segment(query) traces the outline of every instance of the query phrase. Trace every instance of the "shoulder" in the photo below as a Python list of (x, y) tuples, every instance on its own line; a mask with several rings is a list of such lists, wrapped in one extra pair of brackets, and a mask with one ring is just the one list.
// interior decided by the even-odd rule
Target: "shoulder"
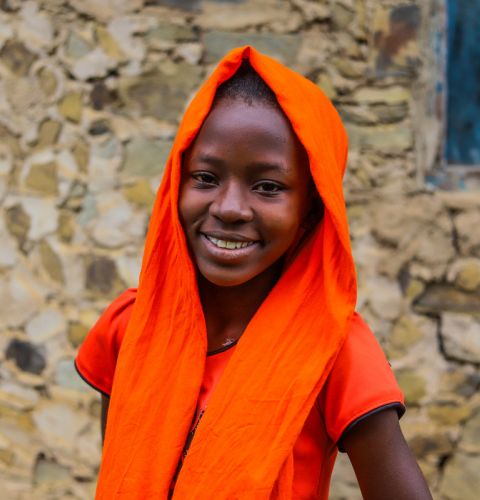
[(109, 395), (112, 383), (119, 351), (133, 310), (137, 292), (137, 288), (129, 288), (116, 298), (104, 311), (88, 333), (78, 352), (75, 362), (77, 370), (82, 378), (93, 387), (104, 394)]
[(340, 351), (335, 365), (337, 369), (346, 363), (352, 363), (359, 367), (365, 367), (368, 363), (373, 362), (384, 367), (387, 362), (385, 355), (379, 343), (374, 334), (367, 324), (359, 314), (355, 312), (350, 322), (344, 344)]
[(335, 442), (339, 441), (344, 431), (361, 418), (387, 407), (396, 407), (399, 414), (404, 412), (403, 395), (397, 383), (393, 372), (376, 338), (368, 326), (359, 314), (355, 313), (351, 320), (345, 341), (340, 351), (319, 397), (319, 405), (331, 437)]
[(120, 295), (108, 306), (100, 317), (95, 326), (92, 328), (91, 333), (97, 330), (97, 334), (107, 337), (110, 337), (117, 354), (119, 350), (132, 313), (137, 293), (137, 288), (129, 288)]

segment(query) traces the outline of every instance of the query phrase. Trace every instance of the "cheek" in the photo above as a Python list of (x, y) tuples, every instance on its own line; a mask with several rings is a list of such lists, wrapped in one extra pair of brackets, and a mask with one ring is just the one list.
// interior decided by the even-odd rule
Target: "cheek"
[(269, 221), (269, 229), (272, 236), (278, 238), (278, 244), (288, 247), (298, 233), (302, 219), (299, 207), (291, 205), (286, 210), (278, 211), (272, 211)]
[(179, 216), (185, 231), (189, 229), (189, 224), (193, 223), (196, 218), (197, 218), (200, 211), (200, 204), (197, 196), (186, 186), (182, 186), (179, 196), (178, 206)]

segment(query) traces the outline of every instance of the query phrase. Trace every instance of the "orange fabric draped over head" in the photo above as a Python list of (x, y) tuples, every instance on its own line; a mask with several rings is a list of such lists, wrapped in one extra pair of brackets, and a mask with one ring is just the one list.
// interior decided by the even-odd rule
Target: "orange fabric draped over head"
[(205, 364), (207, 341), (205, 322), (196, 284), (195, 269), (188, 252), (177, 209), (182, 154), (196, 136), (211, 107), (217, 87), (235, 73), (245, 58), (272, 90), (308, 154), (311, 173), (325, 207), (324, 219), (297, 253), (246, 328), (199, 424), (175, 485), (173, 499), (238, 498), (247, 499), (290, 498), (293, 474), (292, 448), (341, 347), (354, 311), (356, 296), (356, 280), (350, 246), (342, 183), (347, 154), (347, 138), (339, 116), (330, 102), (315, 84), (248, 46), (229, 52), (198, 92), (188, 108), (180, 125), (156, 199), (147, 236), (136, 301), (118, 358), (112, 391), (97, 498), (166, 498), (194, 415)]

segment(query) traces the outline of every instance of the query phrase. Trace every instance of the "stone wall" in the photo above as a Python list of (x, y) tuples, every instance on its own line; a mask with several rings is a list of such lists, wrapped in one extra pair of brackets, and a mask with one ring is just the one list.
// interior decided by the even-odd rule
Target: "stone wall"
[[(480, 306), (480, 197), (477, 192), (427, 190), (422, 174), (435, 162), (442, 123), (428, 110), (432, 37), (429, 23), (440, 1), (341, 0), (1, 0), (0, 7), (0, 479), (3, 499), (92, 499), (100, 454), (98, 396), (78, 379), (71, 364), (77, 347), (108, 302), (126, 287), (136, 285), (148, 217), (165, 160), (185, 103), (227, 49), (248, 42), (288, 64), (318, 84), (337, 105), (347, 125), (351, 147), (345, 188), (360, 286), (358, 307), (381, 341), (407, 397), (408, 410), (401, 425), (437, 499), (457, 500), (477, 499), (480, 486)], [(360, 499), (351, 470), (344, 456), (337, 463), (331, 498)]]

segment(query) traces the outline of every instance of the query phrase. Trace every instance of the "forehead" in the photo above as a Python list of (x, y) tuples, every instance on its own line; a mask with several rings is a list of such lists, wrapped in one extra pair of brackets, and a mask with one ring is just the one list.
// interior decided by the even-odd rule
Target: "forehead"
[(201, 127), (191, 148), (195, 152), (211, 152), (215, 151), (219, 154), (232, 155), (239, 152), (260, 155), (283, 157), (286, 162), (305, 160), (306, 154), (287, 117), (279, 107), (267, 103), (257, 102), (248, 103), (241, 99), (223, 99), (215, 104)]

